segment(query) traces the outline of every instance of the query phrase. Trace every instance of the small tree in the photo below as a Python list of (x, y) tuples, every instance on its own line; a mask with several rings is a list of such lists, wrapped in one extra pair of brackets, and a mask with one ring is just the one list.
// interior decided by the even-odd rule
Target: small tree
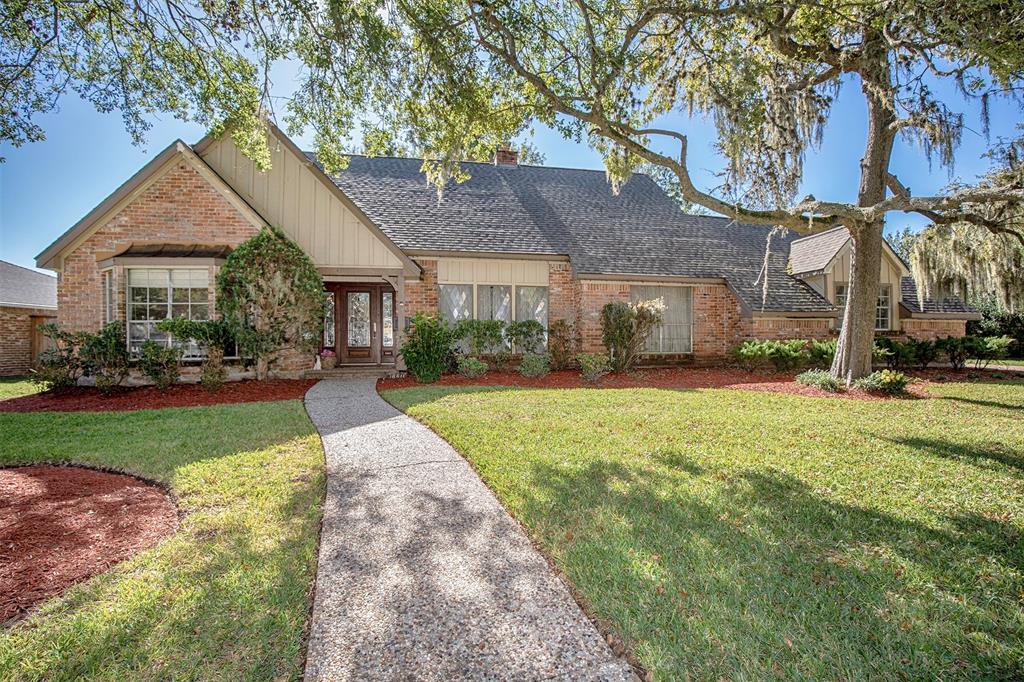
[(325, 298), (322, 279), (309, 257), (278, 228), (265, 228), (242, 244), (229, 256), (218, 274), (218, 307), (242, 352), (255, 360), (258, 380), (266, 379), (271, 362), (284, 350), (315, 351), (323, 323)]
[(647, 340), (655, 326), (661, 323), (663, 318), (664, 304), (661, 299), (629, 303), (619, 302), (606, 304), (603, 308), (601, 316), (602, 328), (602, 340), (609, 353), (612, 369), (616, 371), (630, 371), (635, 365)]

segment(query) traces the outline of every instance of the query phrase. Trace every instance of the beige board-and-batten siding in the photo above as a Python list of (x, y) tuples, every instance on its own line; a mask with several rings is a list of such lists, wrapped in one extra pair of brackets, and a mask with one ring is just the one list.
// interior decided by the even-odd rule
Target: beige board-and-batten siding
[[(901, 277), (909, 274), (903, 265), (897, 261), (893, 257), (886, 249), (882, 252), (879, 285), (890, 285), (890, 329), (894, 331), (900, 331), (899, 312), (899, 303), (901, 296)], [(851, 266), (851, 242), (842, 247), (833, 260), (832, 265), (823, 275), (824, 283), (824, 291), (819, 291), (824, 294), (829, 301), (834, 304), (836, 300), (836, 284), (844, 284), (849, 285)], [(816, 288), (815, 283), (810, 284)]]
[(258, 170), (253, 162), (242, 154), (228, 136), (213, 141), (199, 149), (200, 156), (247, 202), (269, 222), (285, 231), (310, 257), (317, 266), (323, 268), (362, 268), (388, 270), (402, 268), (405, 262), (373, 228), (363, 222), (356, 214), (322, 178), (306, 157), (296, 153), (290, 146), (270, 132), (271, 168), (265, 172)]

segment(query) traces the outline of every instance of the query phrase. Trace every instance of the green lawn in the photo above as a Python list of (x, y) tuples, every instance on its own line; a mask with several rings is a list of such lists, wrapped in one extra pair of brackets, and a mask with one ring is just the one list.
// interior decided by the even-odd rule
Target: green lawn
[(41, 391), (40, 387), (31, 383), (26, 376), (16, 376), (14, 377), (0, 377), (0, 400), (33, 394)]
[(386, 398), (436, 430), (464, 454), (574, 584), (593, 615), (605, 623), (658, 679), (1023, 679), (1024, 670), (1024, 382), (994, 384), (950, 384), (933, 387), (934, 399), (881, 402), (807, 398), (732, 390), (544, 390), (426, 387), (391, 391)]
[(126, 413), (64, 413), (0, 414), (0, 464), (69, 461), (112, 467), (166, 482), (172, 487), (184, 516), (177, 533), (159, 545), (48, 602), (27, 620), (0, 632), (0, 680), (149, 679), (204, 680), (291, 679), (301, 677), (311, 582), (314, 576), (324, 485), (322, 448), (300, 400)]

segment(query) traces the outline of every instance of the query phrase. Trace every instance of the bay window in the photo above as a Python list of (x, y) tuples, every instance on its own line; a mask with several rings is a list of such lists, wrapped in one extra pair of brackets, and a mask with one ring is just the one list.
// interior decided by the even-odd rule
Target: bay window
[[(211, 314), (208, 291), (208, 268), (199, 268), (131, 268), (127, 270), (127, 312), (129, 352), (136, 354), (140, 353), (144, 343), (149, 340), (168, 346), (174, 342), (169, 334), (157, 330), (156, 326), (162, 319), (179, 318), (194, 320), (211, 320)], [(201, 357), (205, 352), (191, 341), (184, 349), (183, 358)]]

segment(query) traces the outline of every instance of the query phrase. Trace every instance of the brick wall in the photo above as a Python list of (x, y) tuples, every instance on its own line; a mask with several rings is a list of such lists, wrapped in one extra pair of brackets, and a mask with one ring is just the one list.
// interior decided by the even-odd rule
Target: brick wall
[(564, 263), (550, 262), (549, 267), (549, 307), (548, 316), (549, 322), (557, 320), (564, 320), (576, 326), (579, 322), (581, 288), (578, 281), (573, 277), (570, 263)]
[(419, 313), (438, 315), (438, 262), (435, 258), (415, 261), (422, 269), (421, 279), (417, 281), (413, 280), (405, 280), (405, 317), (410, 318)]
[(778, 340), (793, 339), (825, 339), (832, 338), (837, 333), (833, 328), (833, 320), (829, 319), (801, 318), (754, 318), (750, 326), (749, 337), (763, 340), (768, 339)]
[(950, 336), (964, 336), (966, 332), (966, 321), (960, 320), (925, 319), (905, 319), (901, 320), (903, 334), (908, 337), (923, 340), (933, 340)]
[[(237, 245), (256, 233), (256, 228), (195, 170), (182, 159), (134, 200), (103, 225), (66, 257), (58, 284), (58, 316), (61, 326), (70, 330), (96, 331), (101, 327), (103, 318), (101, 277), (97, 259), (119, 252), (138, 241)], [(124, 272), (119, 267), (115, 275), (119, 293), (118, 318), (124, 319)]]
[(747, 323), (742, 317), (742, 308), (740, 302), (724, 284), (704, 284), (693, 287), (693, 348), (695, 358), (705, 359), (722, 357), (746, 335)]
[[(605, 352), (601, 338), (602, 334), (601, 323), (601, 309), (608, 303), (619, 301), (624, 302), (630, 302), (630, 285), (626, 283), (612, 282), (582, 281), (577, 284), (579, 288), (578, 323), (577, 329), (582, 352)], [(552, 308), (556, 307), (552, 297)]]
[(56, 321), (56, 311), (49, 309), (38, 309), (15, 307), (0, 307), (0, 376), (27, 375), (33, 364), (31, 344), (33, 316), (37, 316), (37, 323)]

